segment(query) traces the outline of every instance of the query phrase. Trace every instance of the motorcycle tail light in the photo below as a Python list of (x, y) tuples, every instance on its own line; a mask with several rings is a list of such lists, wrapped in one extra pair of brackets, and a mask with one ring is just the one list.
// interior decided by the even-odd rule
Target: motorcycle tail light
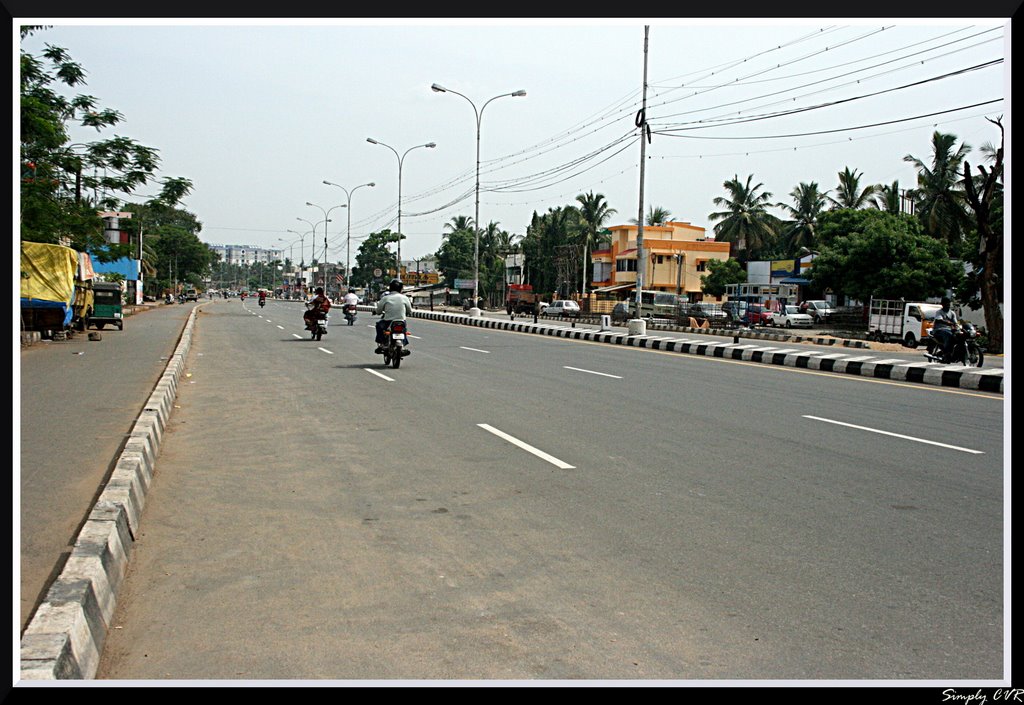
[(400, 324), (394, 324), (392, 327), (393, 332), (396, 333), (404, 333), (404, 325)]

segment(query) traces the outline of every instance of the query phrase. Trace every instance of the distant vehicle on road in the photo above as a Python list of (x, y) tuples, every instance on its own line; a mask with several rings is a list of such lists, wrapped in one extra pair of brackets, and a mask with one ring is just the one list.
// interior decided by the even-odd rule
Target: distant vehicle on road
[(685, 324), (687, 318), (692, 318), (697, 319), (698, 323), (706, 320), (711, 324), (719, 324), (724, 323), (729, 319), (729, 315), (723, 309), (720, 305), (706, 302), (696, 302), (687, 305), (682, 310), (682, 315)]
[(185, 301), (198, 301), (198, 292), (195, 288), (190, 288), (185, 291)]
[(545, 315), (552, 316), (561, 316), (579, 318), (581, 311), (579, 304), (571, 300), (555, 300), (548, 305), (544, 311)]

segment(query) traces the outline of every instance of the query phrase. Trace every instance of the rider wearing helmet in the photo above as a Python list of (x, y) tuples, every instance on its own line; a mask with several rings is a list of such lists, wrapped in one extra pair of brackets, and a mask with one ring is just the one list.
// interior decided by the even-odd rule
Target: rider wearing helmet
[[(377, 347), (374, 354), (381, 354), (383, 350), (382, 346), (385, 341), (383, 332), (392, 321), (405, 321), (407, 316), (412, 314), (412, 307), (410, 298), (402, 293), (403, 285), (399, 279), (395, 278), (390, 282), (387, 293), (380, 298), (376, 305), (374, 313), (383, 317), (376, 324), (376, 339)], [(408, 355), (407, 347), (403, 352)]]
[(951, 302), (949, 298), (944, 296), (941, 300), (941, 309), (935, 313), (931, 335), (941, 346), (944, 360), (948, 358), (955, 330), (959, 327), (960, 324), (956, 313), (950, 308)]

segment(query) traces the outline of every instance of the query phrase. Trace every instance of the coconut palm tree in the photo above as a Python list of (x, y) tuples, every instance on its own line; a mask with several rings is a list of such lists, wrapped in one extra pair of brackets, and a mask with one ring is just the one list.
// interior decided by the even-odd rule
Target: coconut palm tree
[(898, 180), (894, 180), (891, 185), (880, 184), (876, 186), (876, 191), (873, 198), (873, 204), (875, 208), (893, 214), (897, 214), (901, 212), (902, 208), (902, 199)]
[(591, 191), (586, 194), (579, 194), (575, 199), (581, 204), (579, 209), (583, 227), (581, 231), (584, 247), (583, 262), (582, 293), (586, 297), (587, 289), (586, 285), (590, 248), (596, 244), (599, 234), (605, 221), (617, 212), (615, 209), (610, 208), (603, 194), (595, 194)]
[(816, 229), (818, 217), (825, 208), (828, 201), (827, 192), (820, 192), (817, 182), (804, 183), (802, 182), (790, 193), (794, 206), (783, 203), (775, 204), (790, 215), (791, 219), (784, 224), (781, 234), (785, 240), (787, 249), (791, 252), (798, 252), (802, 246), (812, 250), (816, 243)]
[(843, 171), (838, 173), (839, 185), (836, 190), (836, 198), (828, 197), (834, 208), (842, 208), (861, 209), (873, 204), (873, 197), (877, 187), (873, 184), (860, 189), (860, 180), (863, 174), (858, 174), (846, 166)]
[(961, 178), (962, 164), (972, 148), (964, 142), (956, 149), (956, 136), (935, 131), (932, 140), (932, 160), (931, 167), (909, 153), (903, 159), (915, 165), (918, 171), (917, 188), (910, 190), (915, 202), (915, 210), (926, 231), (934, 237), (945, 240), (955, 252), (962, 240), (964, 228), (968, 221), (964, 205), (964, 193)]
[[(659, 226), (664, 225), (670, 221), (672, 217), (671, 212), (662, 207), (657, 207), (653, 206), (649, 206), (647, 215), (645, 217), (645, 225), (650, 226)], [(638, 224), (638, 219), (634, 218), (628, 221), (633, 224)]]
[(759, 192), (763, 184), (750, 185), (753, 177), (751, 173), (745, 183), (739, 181), (738, 175), (722, 184), (729, 193), (729, 198), (717, 197), (712, 200), (714, 204), (726, 210), (710, 213), (708, 219), (721, 221), (714, 227), (716, 240), (734, 243), (737, 249), (746, 253), (751, 257), (774, 244), (780, 228), (779, 219), (767, 212), (772, 194), (765, 191)]
[(447, 237), (450, 233), (459, 232), (473, 232), (473, 218), (468, 216), (461, 215), (452, 217), (450, 222), (445, 223), (444, 227), (448, 232), (442, 233), (442, 239)]

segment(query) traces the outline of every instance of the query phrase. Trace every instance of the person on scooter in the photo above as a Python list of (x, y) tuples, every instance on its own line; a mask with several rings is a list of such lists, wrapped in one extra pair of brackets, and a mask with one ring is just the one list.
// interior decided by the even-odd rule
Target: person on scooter
[(959, 328), (960, 323), (956, 314), (951, 308), (951, 300), (947, 297), (942, 297), (940, 310), (935, 313), (931, 335), (941, 346), (943, 361), (948, 360), (951, 350), (955, 330)]
[[(376, 339), (377, 347), (374, 354), (383, 354), (382, 344), (385, 342), (383, 332), (393, 321), (405, 321), (407, 315), (411, 315), (412, 307), (410, 298), (402, 293), (403, 285), (397, 277), (390, 282), (388, 292), (380, 298), (375, 307), (375, 315), (383, 314), (381, 319), (376, 322)], [(402, 350), (404, 355), (410, 354), (407, 348)]]
[(354, 305), (352, 306), (358, 305), (359, 301), (358, 297), (354, 289), (350, 288), (343, 298), (343, 306)]
[(315, 295), (307, 304), (307, 310), (303, 315), (307, 330), (312, 330), (318, 317), (321, 312), (325, 313), (330, 309), (331, 303), (329, 298), (325, 295), (323, 287), (317, 287), (315, 291)]
[(266, 302), (267, 294), (265, 290), (260, 290), (258, 294), (258, 302), (260, 306), (264, 306)]

